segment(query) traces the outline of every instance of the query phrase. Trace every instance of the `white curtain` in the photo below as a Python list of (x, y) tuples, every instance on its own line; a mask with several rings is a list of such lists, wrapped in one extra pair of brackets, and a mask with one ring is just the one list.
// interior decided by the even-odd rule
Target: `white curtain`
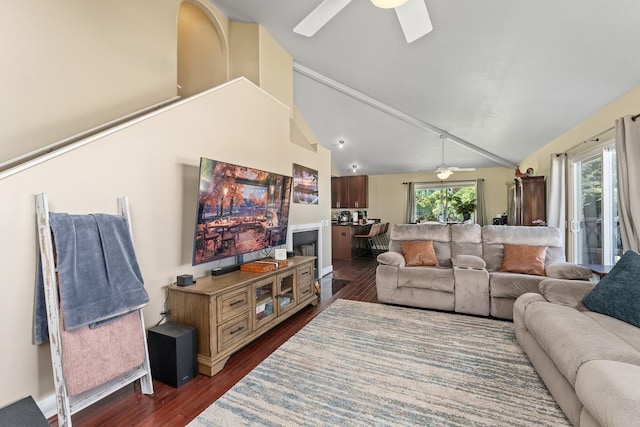
[(568, 190), (566, 182), (567, 158), (566, 154), (552, 154), (551, 158), (550, 175), (548, 183), (549, 189), (549, 194), (547, 218), (547, 222), (549, 226), (559, 228), (561, 232), (564, 248), (566, 237), (566, 195)]
[(476, 179), (476, 214), (477, 216), (476, 221), (479, 225), (483, 226), (483, 225), (487, 224), (486, 209), (485, 205), (484, 188), (484, 179)]
[(410, 181), (407, 185), (407, 194), (406, 217), (406, 223), (411, 223), (415, 222), (415, 183)]
[(634, 120), (630, 115), (616, 119), (616, 132), (615, 141), (617, 164), (618, 208), (620, 232), (624, 251), (631, 250), (639, 252), (640, 246), (640, 205), (640, 162), (640, 120)]

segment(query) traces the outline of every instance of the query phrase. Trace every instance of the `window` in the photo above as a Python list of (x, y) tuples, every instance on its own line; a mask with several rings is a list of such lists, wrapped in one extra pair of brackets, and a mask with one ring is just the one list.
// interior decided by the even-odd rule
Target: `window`
[(570, 171), (569, 175), (570, 201), (569, 219), (570, 229), (569, 249), (571, 255), (570, 259), (576, 263), (613, 265), (622, 256), (622, 245), (618, 226), (617, 201), (616, 155), (613, 140), (588, 151), (574, 155), (569, 158)]
[(422, 222), (430, 221), (445, 222), (461, 222), (466, 220), (475, 219), (476, 201), (476, 185), (475, 181), (460, 181), (458, 182), (450, 182), (445, 185), (441, 182), (425, 183), (416, 183), (414, 193), (414, 220)]

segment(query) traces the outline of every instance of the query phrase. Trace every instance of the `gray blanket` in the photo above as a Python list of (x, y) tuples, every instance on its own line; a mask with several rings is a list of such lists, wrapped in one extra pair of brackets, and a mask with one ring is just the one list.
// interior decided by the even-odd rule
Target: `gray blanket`
[[(140, 308), (147, 304), (149, 300), (135, 254), (126, 218), (122, 216), (101, 214), (85, 215), (75, 215), (50, 213), (50, 222), (55, 242), (60, 301), (66, 331), (88, 325), (92, 326)], [(36, 291), (36, 306), (34, 330), (36, 345), (48, 341), (48, 332), (42, 273), (39, 267)]]

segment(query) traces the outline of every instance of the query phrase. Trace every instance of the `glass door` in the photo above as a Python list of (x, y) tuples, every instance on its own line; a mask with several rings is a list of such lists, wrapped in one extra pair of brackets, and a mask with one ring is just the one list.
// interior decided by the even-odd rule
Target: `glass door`
[(285, 312), (291, 309), (295, 306), (295, 270), (290, 270), (290, 271), (277, 275), (278, 293), (277, 292), (278, 302), (278, 314)]
[(570, 158), (570, 186), (571, 190), (570, 207), (570, 223), (571, 243), (570, 252), (572, 262), (584, 264), (595, 264), (614, 265), (623, 252), (619, 235), (617, 209), (617, 190), (615, 149), (611, 143), (592, 150)]
[(255, 282), (252, 287), (253, 291), (255, 311), (253, 316), (254, 322), (254, 330), (270, 321), (276, 317), (275, 304), (275, 294), (276, 282), (274, 276)]

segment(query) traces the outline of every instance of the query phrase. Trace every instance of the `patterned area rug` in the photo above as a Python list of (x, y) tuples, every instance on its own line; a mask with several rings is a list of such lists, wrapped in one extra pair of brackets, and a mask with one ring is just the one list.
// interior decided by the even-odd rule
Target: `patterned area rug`
[(566, 426), (570, 424), (546, 389), (516, 341), (512, 322), (345, 300), (337, 300), (283, 345), (194, 420), (189, 426), (407, 426)]

